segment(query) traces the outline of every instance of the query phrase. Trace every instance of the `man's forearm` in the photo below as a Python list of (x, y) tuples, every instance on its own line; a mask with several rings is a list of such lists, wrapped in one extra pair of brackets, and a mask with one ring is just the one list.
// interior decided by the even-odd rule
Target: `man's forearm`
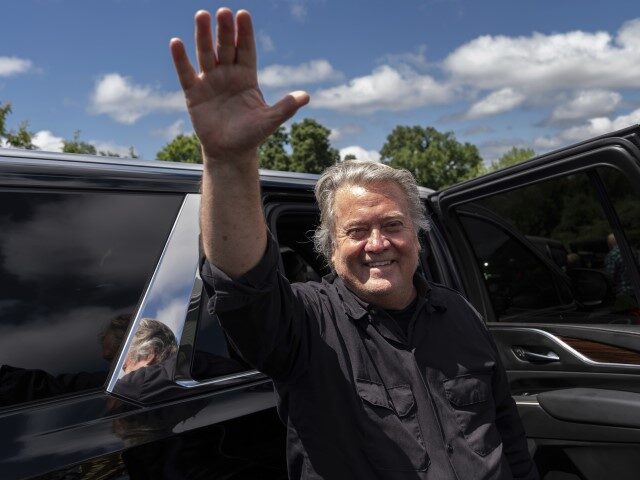
[(258, 263), (266, 248), (266, 226), (263, 213), (260, 192), (257, 151), (251, 152), (250, 157), (233, 162), (217, 162), (213, 159), (204, 158), (201, 210), (201, 228), (203, 245), (207, 259), (232, 278), (236, 278), (247, 272)]

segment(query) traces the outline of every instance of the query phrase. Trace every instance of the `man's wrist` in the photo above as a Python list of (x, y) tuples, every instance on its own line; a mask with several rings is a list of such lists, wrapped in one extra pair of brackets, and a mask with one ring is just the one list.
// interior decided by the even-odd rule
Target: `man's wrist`
[(209, 155), (203, 150), (202, 155), (205, 169), (209, 170), (213, 170), (217, 172), (245, 172), (248, 170), (256, 170), (259, 162), (259, 158), (257, 149), (239, 154), (235, 153), (230, 153), (226, 155)]

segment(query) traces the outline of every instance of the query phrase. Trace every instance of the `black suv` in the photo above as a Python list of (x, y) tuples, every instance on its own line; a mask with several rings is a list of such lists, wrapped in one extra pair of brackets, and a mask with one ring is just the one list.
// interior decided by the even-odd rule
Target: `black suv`
[[(286, 479), (284, 428), (277, 417), (272, 382), (244, 362), (230, 346), (216, 319), (207, 314), (207, 298), (198, 273), (201, 256), (198, 222), (200, 167), (186, 164), (100, 158), (3, 149), (0, 156), (0, 478), (99, 479), (152, 478)], [(421, 189), (433, 226), (422, 239), (421, 268), (429, 279), (462, 291), (483, 315), (499, 349), (530, 441), (530, 447), (543, 479), (636, 479), (640, 470), (640, 281), (638, 266), (640, 239), (640, 128), (634, 126), (438, 192)], [(316, 175), (261, 171), (265, 219), (280, 243), (282, 267), (291, 281), (314, 281), (329, 272), (312, 247), (311, 234), (319, 219), (312, 192)], [(162, 356), (148, 355), (148, 346), (162, 343)]]

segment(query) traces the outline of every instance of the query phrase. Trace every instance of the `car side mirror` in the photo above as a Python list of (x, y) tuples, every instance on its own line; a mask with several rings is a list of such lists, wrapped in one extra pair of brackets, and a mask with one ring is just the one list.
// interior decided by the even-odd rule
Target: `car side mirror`
[(572, 268), (566, 272), (571, 280), (572, 293), (575, 299), (581, 304), (586, 307), (597, 307), (612, 299), (614, 296), (611, 282), (605, 274), (597, 270), (584, 268)]

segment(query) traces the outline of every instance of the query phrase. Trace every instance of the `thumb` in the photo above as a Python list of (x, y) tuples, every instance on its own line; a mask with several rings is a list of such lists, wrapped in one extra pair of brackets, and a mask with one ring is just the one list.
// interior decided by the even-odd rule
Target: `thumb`
[(294, 115), (297, 111), (297, 110), (305, 105), (309, 102), (310, 98), (309, 94), (304, 91), (295, 91), (288, 94), (275, 104), (269, 108), (270, 116), (274, 124), (274, 128), (276, 128)]

